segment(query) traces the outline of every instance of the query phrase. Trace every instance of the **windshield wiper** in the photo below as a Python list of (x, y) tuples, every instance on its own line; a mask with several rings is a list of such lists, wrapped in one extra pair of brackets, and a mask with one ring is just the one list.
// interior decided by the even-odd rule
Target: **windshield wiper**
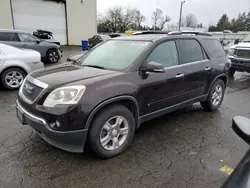
[(95, 65), (82, 65), (84, 66), (96, 68), (100, 69), (104, 69), (105, 71), (106, 68), (101, 66)]

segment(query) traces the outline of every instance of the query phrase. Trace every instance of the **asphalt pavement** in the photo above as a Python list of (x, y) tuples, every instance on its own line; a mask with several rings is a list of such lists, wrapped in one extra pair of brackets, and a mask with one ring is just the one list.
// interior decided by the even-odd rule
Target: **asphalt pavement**
[[(136, 132), (134, 141), (125, 153), (112, 159), (104, 160), (97, 159), (89, 150), (82, 154), (74, 154), (62, 151), (49, 145), (44, 141), (28, 126), (22, 126), (18, 121), (15, 114), (15, 102), (17, 91), (12, 91), (0, 90), (0, 188), (64, 188), (68, 187), (73, 188), (93, 187), (116, 188), (164, 187), (173, 188), (209, 188), (220, 187), (229, 175), (219, 169), (224, 166), (232, 167), (233, 169), (248, 149), (250, 147), (236, 136), (230, 127), (232, 118), (236, 115), (242, 115), (250, 118), (250, 74), (244, 73), (236, 73), (234, 79), (229, 80), (227, 91), (224, 101), (220, 109), (216, 112), (207, 112), (202, 109), (198, 103), (191, 106), (161, 117), (143, 124)], [(79, 46), (71, 49), (65, 48), (63, 62), (66, 56), (79, 50)]]

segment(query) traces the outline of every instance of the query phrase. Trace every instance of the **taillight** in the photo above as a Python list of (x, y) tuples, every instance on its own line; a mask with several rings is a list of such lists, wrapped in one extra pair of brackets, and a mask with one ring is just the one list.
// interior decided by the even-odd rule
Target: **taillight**
[(38, 64), (40, 62), (33, 62), (33, 64)]

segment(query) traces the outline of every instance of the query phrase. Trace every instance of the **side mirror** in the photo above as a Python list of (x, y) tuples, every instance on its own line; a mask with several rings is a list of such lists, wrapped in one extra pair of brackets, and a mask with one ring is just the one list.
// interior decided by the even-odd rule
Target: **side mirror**
[(38, 44), (42, 41), (38, 39), (36, 41), (37, 45)]
[(140, 70), (144, 72), (144, 73), (147, 72), (161, 73), (165, 73), (165, 70), (162, 64), (155, 62), (152, 61), (148, 63)]
[(250, 119), (240, 116), (237, 116), (233, 118), (232, 127), (235, 133), (240, 137), (247, 143), (250, 145)]

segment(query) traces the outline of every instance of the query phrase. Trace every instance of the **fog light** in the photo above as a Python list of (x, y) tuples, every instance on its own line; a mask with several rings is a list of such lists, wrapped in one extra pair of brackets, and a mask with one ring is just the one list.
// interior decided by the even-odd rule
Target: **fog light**
[(57, 121), (49, 124), (51, 128), (56, 129), (60, 127), (60, 123), (61, 122)]

